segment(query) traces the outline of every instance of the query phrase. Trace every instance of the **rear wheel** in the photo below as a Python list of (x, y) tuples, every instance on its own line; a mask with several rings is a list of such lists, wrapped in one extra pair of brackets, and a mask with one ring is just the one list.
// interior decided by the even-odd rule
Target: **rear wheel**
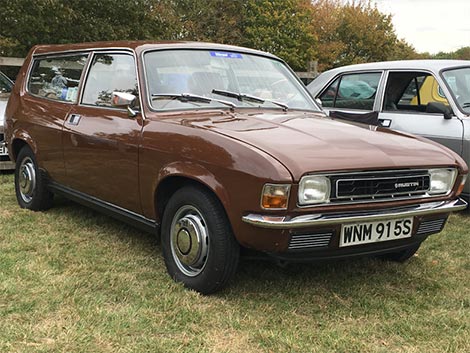
[(34, 154), (29, 146), (24, 146), (19, 152), (16, 160), (15, 175), (15, 191), (17, 200), (20, 207), (36, 211), (48, 209), (52, 206), (53, 199), (53, 195), (47, 188), (47, 180), (43, 172), (39, 170)]
[(218, 291), (226, 285), (235, 273), (239, 259), (239, 246), (234, 237), (227, 217), (223, 208), (217, 198), (209, 192), (201, 188), (188, 186), (176, 191), (169, 201), (165, 208), (163, 216), (161, 237), (162, 241), (162, 249), (167, 269), (169, 273), (176, 281), (181, 282), (187, 287), (195, 290), (204, 294), (208, 294)]
[(413, 256), (418, 250), (421, 244), (422, 243), (417, 243), (419, 244), (411, 246), (405, 250), (384, 254), (379, 257), (381, 258), (388, 261), (398, 262), (402, 263), (405, 262)]

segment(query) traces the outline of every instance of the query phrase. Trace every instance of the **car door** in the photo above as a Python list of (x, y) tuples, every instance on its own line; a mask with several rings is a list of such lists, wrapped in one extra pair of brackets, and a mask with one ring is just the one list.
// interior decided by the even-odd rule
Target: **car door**
[(67, 185), (76, 190), (98, 199), (138, 213), (141, 211), (139, 192), (138, 173), (138, 151), (142, 125), (142, 119), (140, 115), (131, 118), (127, 110), (113, 107), (111, 100), (112, 93), (117, 91), (131, 93), (137, 96), (138, 92), (135, 58), (132, 53), (122, 52), (95, 52), (91, 58), (79, 105), (73, 107), (64, 123), (63, 146), (67, 178)]
[(379, 119), (383, 126), (397, 130), (423, 136), (431, 139), (448, 147), (462, 156), (463, 150), (463, 122), (455, 116), (445, 120), (443, 112), (435, 112), (436, 103), (441, 106), (450, 107), (444, 92), (435, 77), (430, 72), (420, 71), (388, 71), (383, 100), (379, 114)]
[(366, 123), (371, 124), (377, 124), (378, 93), (383, 73), (380, 71), (372, 71), (370, 72), (358, 72), (346, 73), (336, 77), (318, 96), (322, 103), (323, 109), (332, 117), (341, 119)]
[(62, 147), (62, 131), (64, 122), (77, 99), (80, 81), (89, 53), (77, 53), (69, 54), (60, 54), (36, 56), (30, 66), (28, 80), (26, 86), (27, 94), (25, 94), (17, 114), (27, 117), (19, 123), (18, 128), (28, 132), (37, 147), (37, 159), (40, 167), (48, 171), (49, 177), (56, 182), (62, 183), (66, 181), (66, 175)]

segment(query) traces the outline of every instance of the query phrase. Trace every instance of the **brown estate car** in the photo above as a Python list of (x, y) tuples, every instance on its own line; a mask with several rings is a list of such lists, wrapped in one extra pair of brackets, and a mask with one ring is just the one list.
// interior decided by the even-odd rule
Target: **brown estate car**
[(6, 110), (6, 140), (11, 159), (16, 162), (15, 186), (19, 206), (33, 210), (44, 210), (51, 206), (54, 194), (61, 194), (152, 232), (160, 232), (164, 257), (169, 274), (188, 287), (204, 293), (211, 293), (223, 287), (235, 273), (241, 248), (255, 249), (280, 260), (297, 261), (367, 255), (382, 255), (390, 260), (403, 261), (412, 256), (427, 236), (441, 231), (450, 212), (465, 209), (466, 203), (459, 198), (468, 172), (465, 162), (454, 152), (431, 141), (375, 126), (336, 121), (324, 115), (305, 88), (283, 61), (273, 55), (250, 49), (206, 43), (105, 42), (70, 45), (45, 45), (32, 48), (19, 74)]

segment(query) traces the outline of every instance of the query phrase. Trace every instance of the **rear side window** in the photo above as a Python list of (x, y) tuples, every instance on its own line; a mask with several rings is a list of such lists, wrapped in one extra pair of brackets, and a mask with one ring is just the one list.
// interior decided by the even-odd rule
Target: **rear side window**
[(110, 107), (112, 106), (111, 98), (113, 92), (120, 92), (131, 93), (137, 97), (138, 93), (137, 80), (134, 56), (127, 54), (96, 54), (93, 59), (85, 85), (82, 101), (83, 104)]
[(69, 102), (75, 102), (78, 95), (78, 88), (82, 72), (86, 64), (88, 54), (82, 54), (82, 55), (50, 57), (42, 59), (35, 59), (28, 82), (28, 91), (32, 94), (54, 100)]
[(348, 74), (338, 78), (325, 90), (319, 98), (321, 100), (324, 107), (329, 107), (364, 110), (373, 110), (373, 107), (379, 82), (381, 77), (381, 73), (360, 73), (356, 74)]

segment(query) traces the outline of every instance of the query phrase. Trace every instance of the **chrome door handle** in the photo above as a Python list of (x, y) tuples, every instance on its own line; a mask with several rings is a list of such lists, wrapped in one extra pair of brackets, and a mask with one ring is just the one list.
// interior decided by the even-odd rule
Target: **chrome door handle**
[(78, 125), (81, 118), (81, 115), (77, 114), (70, 114), (67, 120), (67, 123), (71, 125)]
[(392, 121), (391, 119), (378, 119), (379, 122), (382, 127), (387, 127), (388, 129), (391, 125)]

